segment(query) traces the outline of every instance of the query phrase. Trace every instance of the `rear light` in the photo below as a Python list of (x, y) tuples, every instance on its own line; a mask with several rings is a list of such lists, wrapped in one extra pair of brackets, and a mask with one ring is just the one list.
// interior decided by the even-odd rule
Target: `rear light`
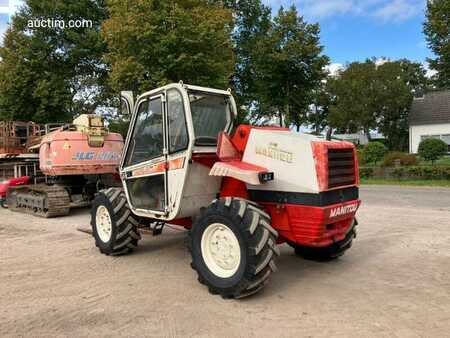
[(332, 188), (356, 184), (355, 167), (355, 163), (354, 152), (352, 148), (336, 148), (338, 149), (328, 148), (328, 189)]

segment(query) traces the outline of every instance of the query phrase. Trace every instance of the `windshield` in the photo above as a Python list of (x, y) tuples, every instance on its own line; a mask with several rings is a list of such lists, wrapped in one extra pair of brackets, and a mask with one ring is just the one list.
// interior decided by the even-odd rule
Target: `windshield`
[(195, 145), (213, 146), (217, 145), (217, 139), (219, 132), (224, 131), (231, 120), (231, 103), (228, 96), (214, 94), (196, 91), (189, 91), (189, 97), (195, 135)]

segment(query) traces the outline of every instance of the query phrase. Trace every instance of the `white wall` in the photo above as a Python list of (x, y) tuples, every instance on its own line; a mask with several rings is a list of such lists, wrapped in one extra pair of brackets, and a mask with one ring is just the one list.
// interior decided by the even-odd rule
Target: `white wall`
[(417, 153), (419, 144), (421, 140), (421, 136), (430, 135), (437, 135), (450, 134), (450, 123), (445, 124), (434, 124), (426, 125), (410, 126), (410, 136), (409, 134), (410, 140), (410, 153)]

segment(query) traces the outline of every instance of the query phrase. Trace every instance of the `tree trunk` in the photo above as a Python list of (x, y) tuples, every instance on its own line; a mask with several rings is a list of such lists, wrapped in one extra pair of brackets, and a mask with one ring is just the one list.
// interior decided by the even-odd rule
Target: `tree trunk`
[(318, 113), (317, 104), (314, 104), (315, 110), (315, 117), (316, 125), (315, 127), (316, 131), (316, 135), (319, 135), (320, 133), (320, 119), (318, 115)]
[(326, 136), (326, 140), (330, 141), (332, 136), (333, 129), (334, 128), (330, 127), (329, 128), (327, 131)]
[(364, 128), (364, 132), (367, 138), (368, 142), (372, 142), (371, 141), (370, 129), (368, 128)]
[[(289, 102), (289, 83), (287, 83), (286, 86), (287, 93), (285, 101), (286, 102), (285, 107), (286, 118), (290, 119)], [(283, 124), (282, 115), (280, 115), (280, 127), (283, 127)]]

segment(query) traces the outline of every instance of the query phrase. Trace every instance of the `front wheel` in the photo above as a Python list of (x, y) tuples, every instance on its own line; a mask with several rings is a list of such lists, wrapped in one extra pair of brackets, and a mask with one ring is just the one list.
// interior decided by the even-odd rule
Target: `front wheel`
[(138, 222), (129, 209), (125, 194), (121, 188), (110, 188), (100, 192), (93, 201), (91, 212), (91, 221), (92, 231), (95, 242), (101, 253), (108, 255), (120, 255), (130, 253), (136, 247), (141, 236), (137, 228)]
[(190, 231), (189, 245), (192, 257), (192, 268), (197, 271), (199, 281), (207, 286), (211, 293), (220, 295), (225, 298), (240, 298), (248, 296), (257, 292), (263, 288), (272, 272), (276, 271), (275, 258), (280, 254), (276, 244), (277, 233), (270, 225), (270, 216), (253, 203), (242, 199), (225, 198), (225, 199), (217, 200), (203, 210)]

